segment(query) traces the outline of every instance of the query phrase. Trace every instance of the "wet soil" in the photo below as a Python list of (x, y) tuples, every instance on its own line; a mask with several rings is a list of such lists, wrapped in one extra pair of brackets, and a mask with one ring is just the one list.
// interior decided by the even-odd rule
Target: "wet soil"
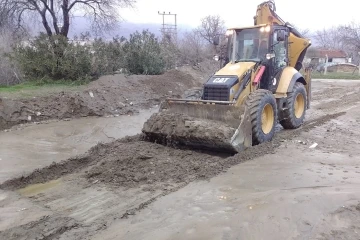
[(157, 112), (157, 108), (153, 108), (148, 110), (140, 110), (139, 114), (121, 116), (115, 117), (90, 117), (75, 119), (68, 121), (55, 120), (41, 123), (42, 124), (27, 124), (15, 126), (0, 133), (0, 183), (18, 176), (26, 175), (39, 168), (42, 168), (49, 165), (53, 162), (57, 162), (86, 152), (93, 146), (100, 142), (107, 143), (126, 136), (136, 135), (141, 132), (142, 125), (146, 119), (150, 117), (152, 113)]
[[(17, 124), (45, 121), (51, 119), (62, 119), (92, 116), (121, 115), (131, 115), (138, 112), (141, 109), (147, 108), (159, 104), (164, 97), (179, 97), (187, 89), (197, 86), (201, 86), (201, 83), (206, 80), (206, 76), (209, 72), (198, 72), (190, 68), (185, 71), (184, 69), (180, 70), (172, 70), (167, 72), (162, 75), (150, 76), (142, 76), (134, 75), (128, 76), (120, 74), (101, 77), (100, 79), (89, 84), (78, 91), (65, 91), (53, 93), (43, 96), (35, 96), (30, 98), (8, 97), (0, 97), (0, 130), (6, 129)], [(198, 75), (204, 76), (199, 80)]]
[(5, 182), (0, 185), (0, 189), (11, 190), (19, 189), (31, 184), (44, 183), (61, 177), (70, 174), (76, 173), (86, 169), (82, 177), (88, 178), (91, 182), (95, 181), (113, 186), (130, 187), (139, 187), (143, 185), (150, 185), (145, 189), (166, 189), (166, 186), (176, 183), (187, 183), (199, 179), (209, 179), (226, 170), (232, 166), (257, 157), (272, 153), (280, 144), (284, 139), (290, 139), (296, 136), (303, 131), (308, 131), (317, 126), (324, 124), (328, 121), (344, 114), (344, 112), (328, 115), (307, 122), (301, 129), (293, 131), (284, 131), (279, 133), (273, 141), (252, 147), (231, 157), (223, 157), (215, 156), (219, 153), (210, 154), (181, 149), (177, 149), (150, 142), (144, 141), (145, 137), (143, 134), (130, 137), (126, 137), (106, 144), (100, 143), (89, 150), (86, 154), (65, 160), (58, 163), (54, 163), (44, 168), (35, 170), (30, 175), (12, 179)]
[[(19, 199), (28, 198), (33, 205), (24, 208), (52, 212), (46, 219), (40, 218), (28, 222), (14, 223), (9, 227), (0, 228), (0, 238), (9, 239), (160, 239), (235, 239), (239, 237), (262, 239), (305, 239), (301, 237), (320, 239), (358, 239), (358, 229), (360, 192), (358, 178), (360, 172), (357, 160), (360, 116), (357, 93), (360, 83), (342, 83), (335, 85), (344, 90), (333, 95), (331, 100), (317, 95), (330, 90), (335, 83), (314, 82), (314, 107), (308, 112), (305, 125), (297, 130), (279, 131), (273, 141), (252, 147), (234, 156), (226, 156), (213, 153), (178, 149), (146, 141), (142, 134), (96, 145), (85, 154), (37, 170), (20, 178), (11, 179), (0, 185), (0, 189), (6, 193), (15, 191), (20, 195), (17, 200), (0, 192), (0, 205), (6, 210), (11, 201), (21, 210)], [(40, 183), (45, 185), (56, 178), (61, 182), (57, 185), (24, 195), (22, 189)], [(25, 210), (15, 213), (18, 218), (28, 215)], [(315, 149), (308, 148), (315, 142), (319, 144)], [(346, 109), (341, 101), (346, 94)]]
[[(75, 229), (79, 227), (79, 225), (74, 219), (70, 218), (63, 217), (57, 216), (58, 217), (43, 216), (40, 220), (23, 225), (19, 227), (15, 228), (10, 231), (5, 231), (1, 233), (3, 239), (16, 239), (21, 240), (36, 239), (40, 239), (44, 240), (49, 239), (58, 239), (65, 233), (71, 230), (71, 229)], [(28, 233), (24, 236), (24, 231)]]
[[(178, 113), (173, 113), (162, 112), (158, 113), (154, 113), (144, 124), (142, 131), (146, 136), (147, 140), (175, 147), (180, 146), (194, 146), (198, 145), (198, 149), (202, 149), (205, 148), (210, 150), (214, 149), (218, 150), (221, 146), (226, 151), (232, 150), (235, 154), (235, 150), (232, 147), (230, 141), (234, 134), (236, 129), (222, 122), (205, 120), (201, 120)], [(237, 124), (240, 125), (240, 119)]]

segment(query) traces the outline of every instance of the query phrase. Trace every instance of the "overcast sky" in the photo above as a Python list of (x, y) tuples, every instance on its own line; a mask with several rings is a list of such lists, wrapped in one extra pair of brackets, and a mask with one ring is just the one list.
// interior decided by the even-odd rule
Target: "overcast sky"
[[(165, 11), (177, 14), (178, 24), (194, 27), (198, 26), (201, 18), (207, 15), (220, 15), (225, 21), (227, 27), (236, 26), (252, 25), (257, 6), (263, 0), (213, 0), (212, 2), (209, 0), (137, 0), (136, 9), (121, 9), (121, 15), (127, 22), (142, 23), (162, 23), (162, 17), (158, 15), (158, 11)], [(296, 25), (302, 29), (308, 28), (312, 30), (316, 30), (347, 23), (351, 21), (356, 21), (360, 22), (360, 0), (343, 0), (339, 1), (319, 0), (276, 0), (277, 14), (284, 20)], [(167, 16), (168, 22), (174, 19)]]

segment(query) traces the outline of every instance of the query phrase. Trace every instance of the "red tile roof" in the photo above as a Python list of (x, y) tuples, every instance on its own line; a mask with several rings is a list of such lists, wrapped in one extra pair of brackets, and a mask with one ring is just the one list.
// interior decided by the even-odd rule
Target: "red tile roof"
[(313, 55), (313, 57), (324, 58), (328, 55), (328, 58), (346, 58), (347, 56), (347, 55), (344, 51), (338, 50), (331, 50), (321, 49), (317, 49), (310, 55)]

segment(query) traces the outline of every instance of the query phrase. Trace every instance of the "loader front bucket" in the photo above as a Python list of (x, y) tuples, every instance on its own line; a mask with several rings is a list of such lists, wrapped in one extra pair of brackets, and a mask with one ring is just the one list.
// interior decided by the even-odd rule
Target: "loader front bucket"
[(248, 110), (245, 106), (239, 107), (232, 106), (229, 102), (215, 102), (196, 100), (169, 99), (161, 104), (160, 111), (152, 115), (145, 123), (142, 130), (148, 140), (159, 143), (174, 146), (179, 146), (184, 145), (193, 148), (207, 149), (214, 151), (239, 152), (252, 145), (252, 129)]

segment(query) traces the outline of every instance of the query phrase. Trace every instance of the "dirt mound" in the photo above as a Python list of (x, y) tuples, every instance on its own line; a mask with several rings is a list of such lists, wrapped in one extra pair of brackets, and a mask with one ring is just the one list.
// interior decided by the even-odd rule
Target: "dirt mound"
[(159, 103), (162, 98), (178, 96), (187, 89), (196, 86), (200, 85), (190, 74), (175, 70), (172, 70), (162, 75), (152, 76), (140, 76), (134, 75), (130, 76), (120, 75), (113, 75), (105, 76), (89, 84), (86, 88), (81, 91), (73, 92), (62, 92), (53, 94), (46, 96), (23, 99), (0, 99), (0, 130), (8, 128), (19, 123), (36, 122), (53, 119), (75, 118), (89, 116), (120, 115), (137, 113), (139, 109), (147, 108)]
[(220, 69), (220, 67), (219, 62), (218, 62), (211, 60), (207, 60), (205, 61), (192, 66), (190, 65), (186, 65), (179, 67), (180, 72), (185, 72), (191, 75), (192, 76), (201, 84), (205, 83), (214, 73)]
[(129, 187), (137, 187), (143, 185), (147, 185), (153, 189), (162, 189), (177, 183), (190, 182), (199, 178), (205, 178), (220, 170), (216, 165), (223, 160), (219, 157), (187, 150), (172, 149), (162, 145), (141, 141), (125, 143), (115, 142), (107, 147), (112, 153), (105, 157), (103, 161), (88, 171), (85, 176), (92, 181), (98, 181), (116, 186)]
[(63, 92), (56, 95), (30, 99), (17, 100), (3, 99), (0, 104), (0, 130), (19, 123), (36, 122), (52, 119), (60, 119), (76, 117), (95, 116), (101, 116), (107, 113), (114, 113), (125, 114), (131, 112), (131, 108), (118, 108), (114, 111), (112, 111), (111, 106), (104, 104), (99, 104), (99, 101), (92, 101), (86, 97), (85, 93), (67, 93)]
[(140, 82), (146, 86), (148, 86), (151, 91), (157, 94), (162, 95), (171, 95), (176, 94), (176, 95), (180, 94), (187, 89), (195, 86), (199, 86), (199, 84), (192, 75), (176, 70), (171, 70), (162, 75), (151, 77), (148, 79), (142, 79)]
[(145, 123), (142, 130), (147, 136), (150, 141), (152, 141), (168, 145), (199, 145), (199, 147), (206, 147), (210, 149), (222, 147), (225, 150), (230, 150), (234, 151), (230, 142), (236, 130), (230, 126), (217, 122), (204, 119), (198, 119), (178, 113), (174, 113), (160, 112), (152, 115)]

